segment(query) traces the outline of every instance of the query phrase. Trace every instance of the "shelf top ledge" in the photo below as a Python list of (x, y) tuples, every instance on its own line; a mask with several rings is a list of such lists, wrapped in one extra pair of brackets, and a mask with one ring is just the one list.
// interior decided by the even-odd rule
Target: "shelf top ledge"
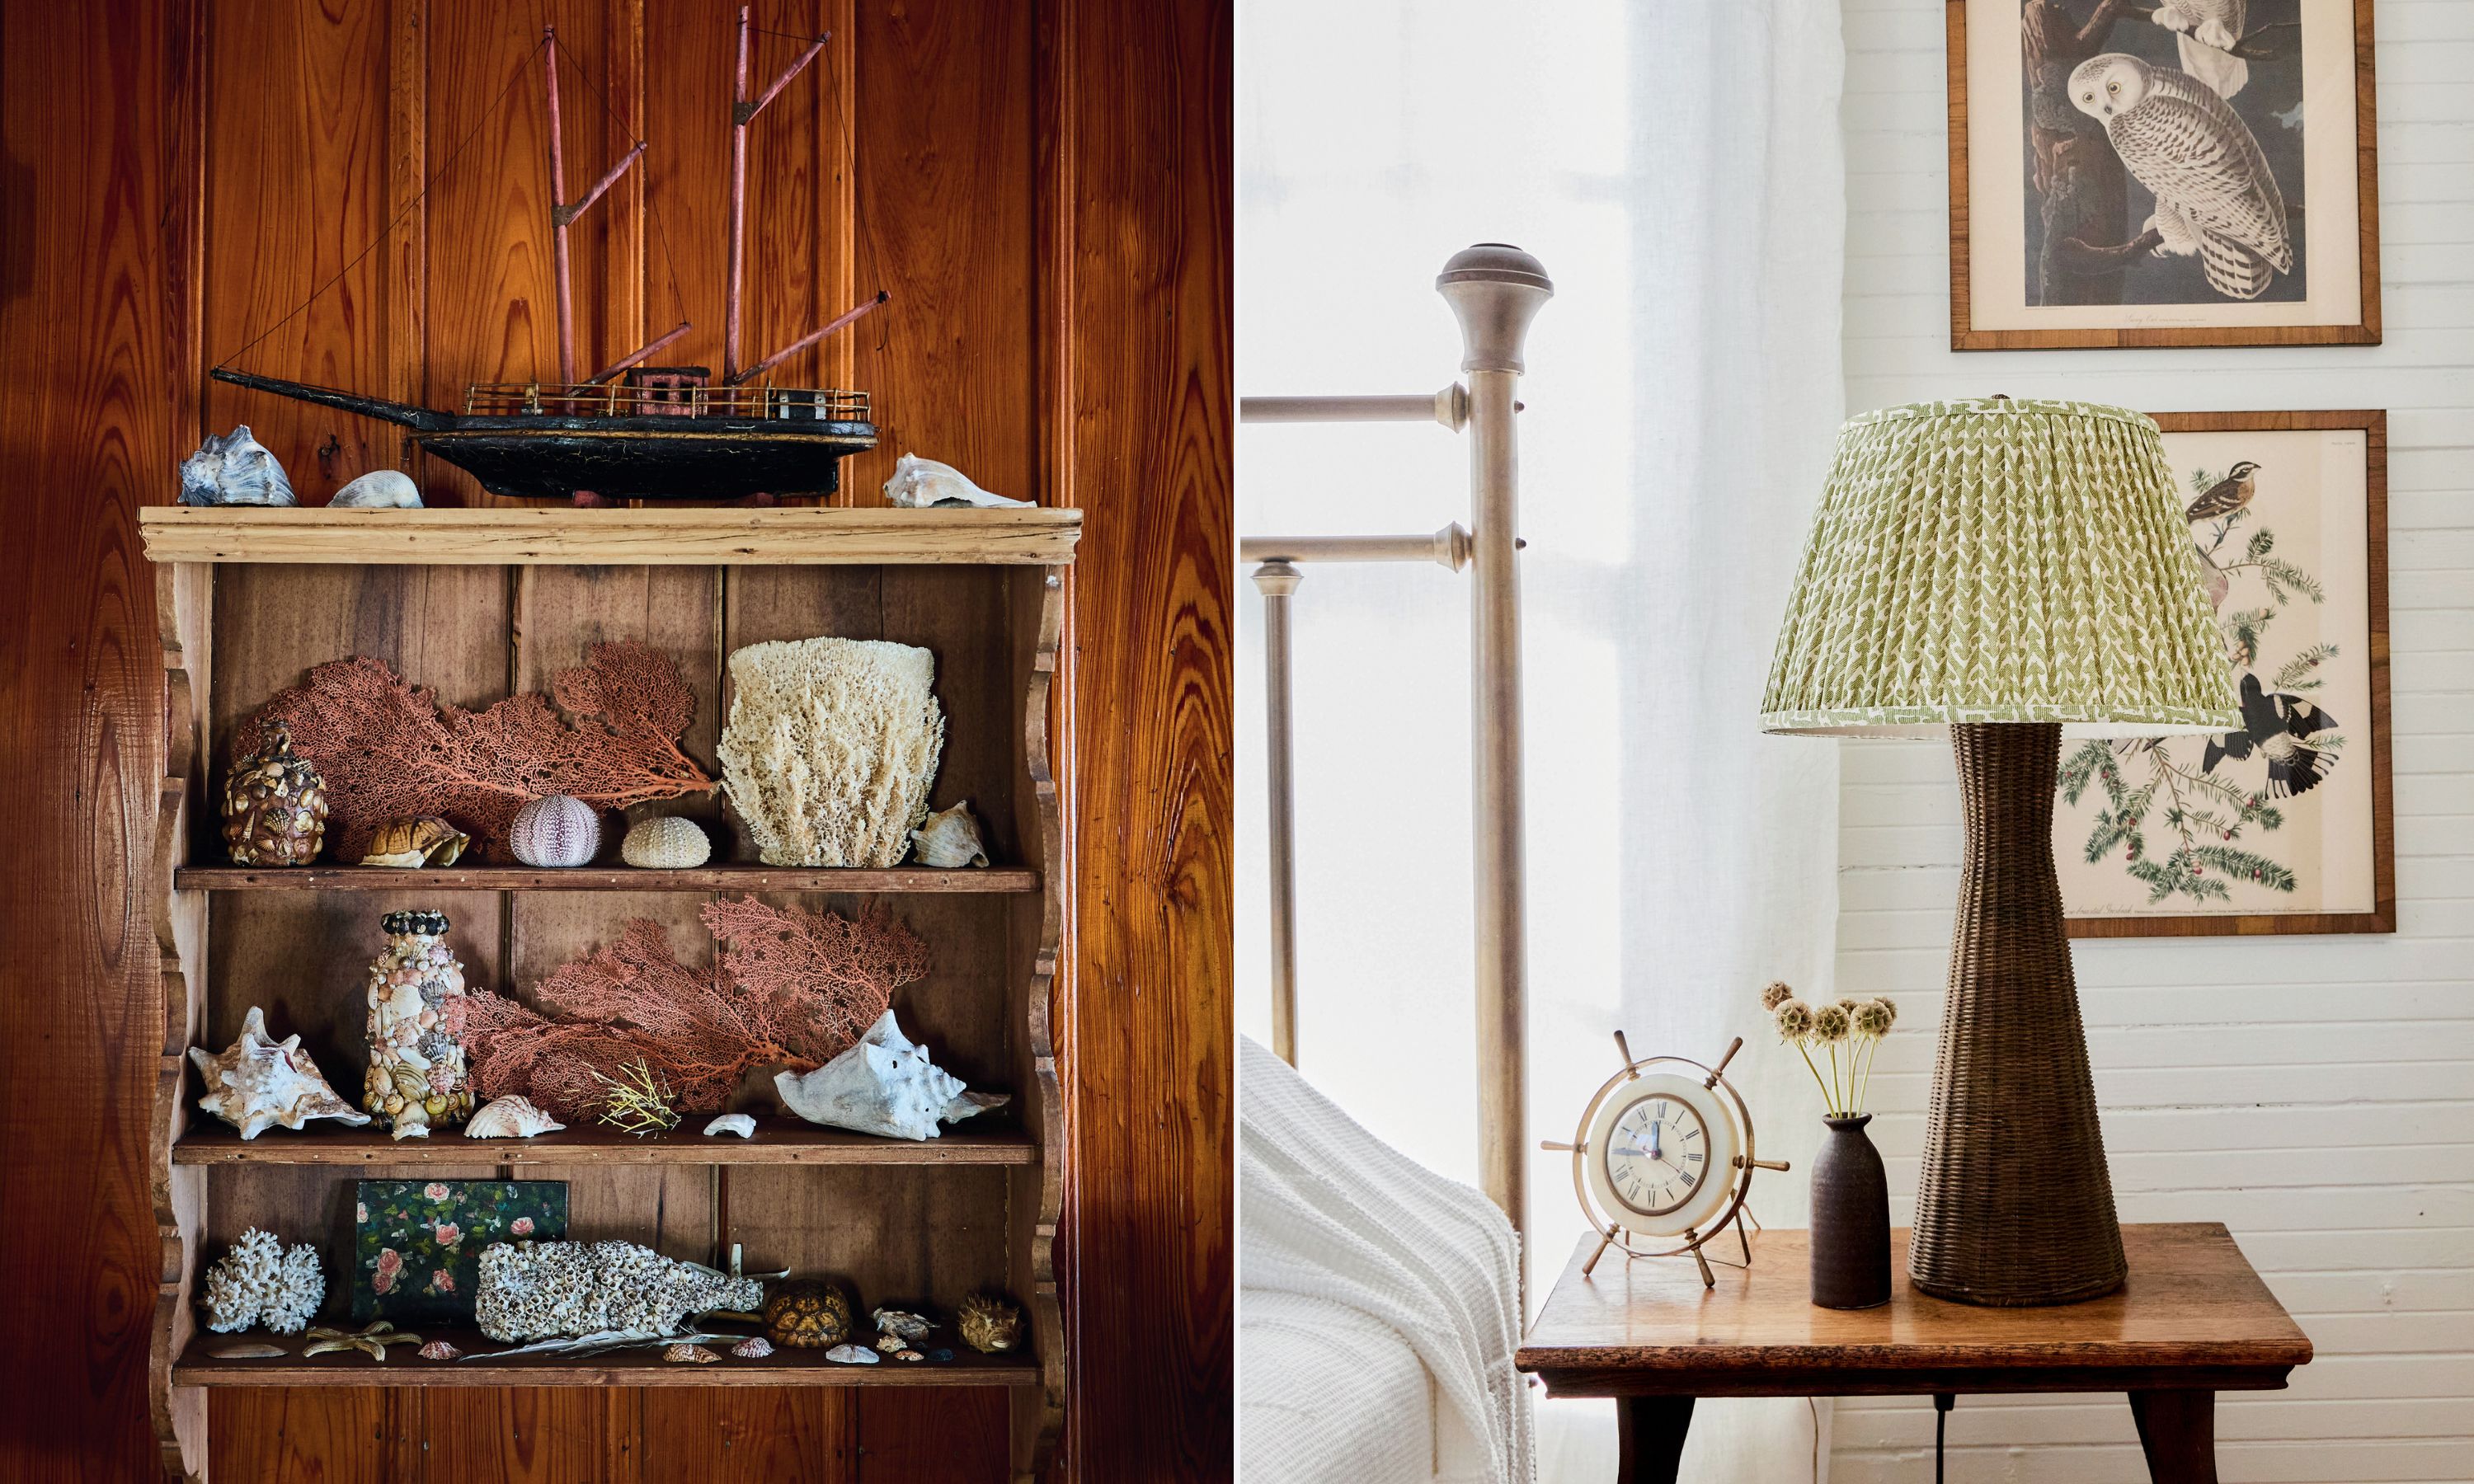
[(1062, 564), (1072, 562), (1083, 513), (1070, 508), (520, 508), (403, 510), (164, 506), (140, 509), (139, 525), (148, 558), (157, 562), (709, 565), (714, 564)]

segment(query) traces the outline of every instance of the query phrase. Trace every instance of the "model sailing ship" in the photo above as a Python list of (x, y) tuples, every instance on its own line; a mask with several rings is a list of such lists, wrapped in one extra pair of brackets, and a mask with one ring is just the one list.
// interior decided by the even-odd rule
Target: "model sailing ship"
[(866, 393), (761, 383), (773, 367), (851, 323), (887, 299), (881, 293), (753, 365), (740, 365), (747, 133), (755, 118), (822, 50), (829, 38), (819, 37), (760, 94), (750, 95), (750, 12), (740, 11), (731, 142), (723, 371), (717, 384), (704, 367), (653, 367), (643, 364), (691, 330), (687, 321), (587, 378), (575, 376), (568, 229), (640, 160), (646, 147), (639, 142), (577, 201), (566, 204), (555, 28), (544, 36), (559, 382), (473, 383), (458, 414), (217, 367), (214, 379), (401, 425), (422, 448), (473, 474), (492, 494), (599, 504), (615, 498), (752, 499), (831, 492), (837, 488), (838, 460), (877, 443)]

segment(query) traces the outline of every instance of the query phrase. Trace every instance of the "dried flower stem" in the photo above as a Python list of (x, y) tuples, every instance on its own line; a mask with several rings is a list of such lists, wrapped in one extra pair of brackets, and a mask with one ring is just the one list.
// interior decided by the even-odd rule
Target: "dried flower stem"
[(585, 1070), (607, 1090), (601, 1121), (640, 1137), (666, 1132), (678, 1125), (681, 1116), (671, 1106), (672, 1090), (667, 1081), (654, 1074), (645, 1059), (618, 1067), (619, 1077), (615, 1079), (588, 1066)]

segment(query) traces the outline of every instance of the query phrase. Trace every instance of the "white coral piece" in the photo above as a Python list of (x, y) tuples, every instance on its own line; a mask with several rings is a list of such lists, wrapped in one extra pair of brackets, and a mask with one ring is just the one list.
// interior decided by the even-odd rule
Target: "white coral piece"
[(315, 1248), (302, 1243), (286, 1252), (276, 1235), (253, 1227), (206, 1275), (204, 1293), (209, 1330), (221, 1333), (234, 1332), (259, 1323), (276, 1334), (301, 1331), (325, 1299), (326, 1280)]
[(923, 822), (943, 746), (944, 719), (933, 689), (935, 657), (927, 649), (898, 643), (824, 637), (746, 645), (729, 657), (734, 698), (718, 748), (726, 789), (766, 865), (892, 868), (910, 848), (910, 832)]

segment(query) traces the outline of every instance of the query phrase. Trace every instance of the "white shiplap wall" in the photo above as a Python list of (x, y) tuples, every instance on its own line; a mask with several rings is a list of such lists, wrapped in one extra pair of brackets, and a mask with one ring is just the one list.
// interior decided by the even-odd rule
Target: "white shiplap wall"
[[(1944, 12), (1937, 0), (1844, 0), (1849, 209), (1845, 365), (1850, 411), (1925, 398), (1990, 394), (2086, 397), (2155, 411), (2372, 407), (2389, 410), (2393, 765), (2400, 931), (2389, 937), (2081, 942), (2077, 963), (2116, 1190), (2125, 1221), (2223, 1220), (2318, 1349), (2288, 1391), (2224, 1399), (2219, 1408), (2219, 1459), (2227, 1481), (2474, 1481), (2474, 0), (2377, 0), (2384, 346), (2365, 347), (1953, 353), (1948, 348)], [(1952, 763), (1937, 745), (1843, 743), (1839, 990), (1900, 994), (1909, 1031), (1886, 1046), (1872, 1095), (1898, 1205), (1911, 1201), (1961, 838)], [(1964, 1400), (1951, 1421), (1952, 1484), (2145, 1479), (2122, 1398)], [(1833, 1479), (1845, 1484), (1929, 1478), (1933, 1414), (1920, 1398), (1843, 1402), (1836, 1416)]]

